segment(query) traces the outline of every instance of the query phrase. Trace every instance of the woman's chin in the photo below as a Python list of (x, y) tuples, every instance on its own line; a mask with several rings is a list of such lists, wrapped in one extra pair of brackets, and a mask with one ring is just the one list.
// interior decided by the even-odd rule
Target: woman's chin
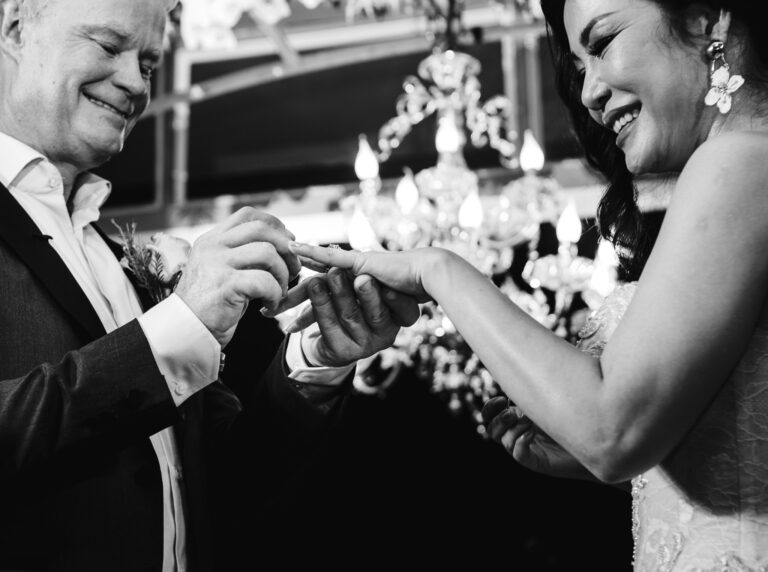
[(646, 174), (650, 172), (644, 162), (632, 157), (628, 155), (625, 158), (626, 167), (631, 174), (635, 176)]
[(625, 163), (627, 168), (631, 174), (636, 176), (662, 172), (660, 170), (663, 166), (657, 153), (649, 152), (649, 149), (638, 149), (636, 145), (625, 150)]

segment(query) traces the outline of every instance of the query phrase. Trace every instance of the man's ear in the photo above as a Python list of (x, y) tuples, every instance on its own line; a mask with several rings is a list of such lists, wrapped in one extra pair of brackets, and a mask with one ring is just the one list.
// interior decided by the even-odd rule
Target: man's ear
[(704, 4), (693, 4), (688, 9), (686, 17), (686, 22), (689, 32), (695, 37), (703, 38), (709, 41), (717, 40), (727, 43), (728, 35), (730, 30), (732, 17), (730, 11), (722, 9), (713, 8)]
[(23, 5), (24, 0), (0, 0), (0, 50), (12, 56), (17, 53), (18, 49), (22, 44), (23, 12), (24, 14)]

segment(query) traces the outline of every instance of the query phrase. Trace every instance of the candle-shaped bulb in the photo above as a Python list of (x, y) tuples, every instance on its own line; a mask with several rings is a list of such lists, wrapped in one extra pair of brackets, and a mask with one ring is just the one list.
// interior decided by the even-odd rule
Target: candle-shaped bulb
[(354, 166), (356, 176), (362, 181), (377, 179), (379, 172), (379, 166), (378, 161), (365, 135), (359, 135), (359, 147)]
[(438, 118), (438, 126), (436, 134), (435, 143), (436, 150), (440, 153), (457, 153), (461, 148), (463, 143), (462, 139), (462, 135), (459, 131), (454, 114), (448, 113)]
[(556, 228), (556, 235), (560, 243), (569, 243), (574, 244), (578, 242), (581, 236), (582, 230), (581, 222), (578, 214), (574, 200), (571, 198), (559, 218)]
[(350, 246), (356, 250), (368, 250), (376, 247), (378, 243), (375, 233), (368, 219), (360, 208), (356, 208), (350, 220), (348, 230), (348, 235)]
[(527, 128), (524, 133), (524, 139), (520, 154), (520, 163), (521, 167), (524, 172), (537, 172), (543, 169), (545, 162), (545, 157), (542, 149), (536, 140), (531, 130)]
[(616, 268), (619, 262), (617, 254), (612, 243), (608, 240), (604, 239), (600, 241), (595, 258), (595, 265), (599, 267)]
[(396, 201), (402, 212), (407, 215), (411, 213), (419, 202), (419, 193), (418, 188), (414, 179), (413, 172), (408, 168), (404, 168), (404, 175), (396, 187), (395, 196)]
[[(612, 244), (607, 240), (601, 240), (595, 257), (594, 266), (594, 270), (589, 282), (589, 289), (595, 292), (602, 298), (606, 297), (615, 287), (617, 280), (617, 274), (618, 258)], [(587, 298), (587, 303), (591, 306), (598, 306), (601, 300), (596, 300), (592, 302)]]
[(478, 229), (482, 226), (483, 220), (483, 211), (481, 202), (477, 192), (471, 192), (466, 198), (459, 209), (458, 218), (459, 225), (463, 228), (468, 229)]

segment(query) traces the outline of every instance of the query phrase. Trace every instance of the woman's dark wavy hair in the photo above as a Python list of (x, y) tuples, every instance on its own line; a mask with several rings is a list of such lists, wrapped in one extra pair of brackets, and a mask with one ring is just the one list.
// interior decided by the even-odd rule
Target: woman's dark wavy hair
[[(606, 177), (608, 186), (598, 206), (597, 217), (600, 234), (615, 244), (621, 256), (623, 275), (629, 279), (638, 279), (654, 244), (658, 231), (658, 222), (648, 220), (637, 207), (637, 193), (633, 178), (626, 166), (624, 154), (615, 144), (616, 135), (594, 122), (581, 102), (582, 79), (575, 69), (563, 20), (563, 11), (566, 0), (540, 0), (548, 27), (549, 41), (556, 70), (556, 78), (558, 90), (570, 113), (575, 133), (583, 148), (587, 162)], [(748, 81), (768, 83), (768, 34), (765, 29), (765, 0), (650, 0), (657, 4), (668, 15), (671, 29), (683, 40), (690, 40), (684, 17), (686, 8), (696, 3), (708, 5), (716, 9), (731, 10), (734, 19), (742, 23), (746, 28), (748, 39), (745, 55), (745, 69), (740, 72)]]

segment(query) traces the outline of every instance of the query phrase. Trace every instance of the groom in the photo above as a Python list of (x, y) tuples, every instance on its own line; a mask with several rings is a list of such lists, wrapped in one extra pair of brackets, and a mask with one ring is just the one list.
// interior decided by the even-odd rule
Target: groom
[[(415, 302), (403, 298), (386, 306), (370, 278), (350, 283), (341, 272), (315, 279), (310, 288), (319, 328), (315, 333), (281, 340), (257, 309), (275, 306), (300, 265), (287, 246), (293, 236), (274, 217), (247, 208), (237, 212), (196, 242), (175, 294), (151, 308), (118, 263), (121, 250), (94, 226), (111, 184), (87, 172), (117, 154), (148, 102), (152, 70), (160, 63), (168, 0), (0, 0), (0, 423), (0, 570), (152, 571), (220, 570), (212, 545), (213, 513), (247, 523), (284, 488), (308, 461), (335, 412), (355, 361), (391, 344), (401, 324), (418, 313)], [(239, 483), (236, 496), (215, 495)], [(253, 535), (250, 548), (258, 550), (259, 537)], [(238, 397), (218, 379), (238, 388)], [(238, 513), (240, 504), (253, 512)], [(238, 502), (223, 505), (222, 497)]]

